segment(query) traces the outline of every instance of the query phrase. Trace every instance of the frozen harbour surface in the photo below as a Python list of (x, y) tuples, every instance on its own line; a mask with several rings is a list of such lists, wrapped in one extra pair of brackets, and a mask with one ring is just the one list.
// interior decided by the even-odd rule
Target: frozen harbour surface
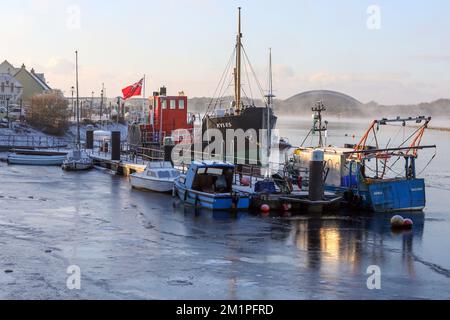
[[(0, 198), (0, 299), (291, 299), (347, 299), (450, 298), (449, 222), (448, 213), (444, 210), (426, 218), (421, 214), (412, 215), (417, 224), (412, 233), (393, 234), (389, 227), (389, 216), (365, 217), (303, 217), (295, 219), (253, 216), (244, 213), (235, 215), (205, 212), (196, 213), (180, 206), (173, 206), (174, 201), (170, 195), (160, 195), (130, 190), (127, 180), (97, 171), (81, 174), (64, 173), (58, 168), (6, 167), (3, 163), (0, 168), (2, 179)], [(382, 291), (367, 290), (367, 268), (371, 265), (380, 265), (382, 273)], [(81, 267), (81, 290), (69, 291), (66, 285), (66, 270), (71, 264)]]
[[(428, 192), (428, 205), (424, 214), (416, 213), (409, 215), (416, 222), (412, 232), (394, 234), (389, 225), (390, 215), (363, 215), (354, 214), (290, 217), (267, 217), (245, 213), (238, 214), (199, 212), (183, 207), (170, 196), (132, 190), (127, 179), (94, 170), (86, 173), (67, 173), (56, 167), (29, 167), (0, 165), (0, 299), (404, 299), (450, 299), (450, 216), (447, 199), (450, 194), (449, 151), (441, 146), (439, 156), (427, 172)], [(77, 265), (81, 270), (81, 290), (69, 290), (66, 285), (67, 267)], [(381, 290), (368, 290), (366, 268), (377, 264), (381, 270)], [(428, 139), (444, 145), (448, 143), (449, 134), (436, 133), (429, 134)]]

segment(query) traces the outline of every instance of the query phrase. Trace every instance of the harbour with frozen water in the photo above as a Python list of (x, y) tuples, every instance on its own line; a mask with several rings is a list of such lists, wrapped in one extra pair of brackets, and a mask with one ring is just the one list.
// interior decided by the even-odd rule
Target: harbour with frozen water
[[(214, 213), (186, 207), (170, 195), (132, 190), (127, 178), (115, 176), (100, 170), (82, 173), (63, 172), (59, 167), (10, 166), (0, 162), (0, 299), (406, 299), (450, 299), (450, 235), (450, 216), (447, 199), (450, 194), (450, 169), (448, 165), (450, 132), (429, 130), (424, 137), (423, 144), (437, 144), (438, 154), (423, 174), (427, 184), (427, 207), (423, 213), (404, 214), (415, 222), (412, 231), (392, 232), (389, 221), (393, 214), (375, 214), (356, 212), (316, 215), (265, 215), (257, 213)], [(357, 143), (368, 123), (345, 123), (331, 122), (328, 144)], [(306, 136), (310, 123), (280, 119), (280, 134), (289, 138), (294, 147)], [(367, 285), (367, 267), (377, 265), (381, 268), (382, 290), (368, 290)], [(81, 272), (81, 290), (69, 290), (66, 285), (68, 266), (79, 265)], [(417, 165), (420, 169), (426, 166), (432, 154), (422, 153)], [(397, 128), (391, 128), (392, 137), (398, 134)]]

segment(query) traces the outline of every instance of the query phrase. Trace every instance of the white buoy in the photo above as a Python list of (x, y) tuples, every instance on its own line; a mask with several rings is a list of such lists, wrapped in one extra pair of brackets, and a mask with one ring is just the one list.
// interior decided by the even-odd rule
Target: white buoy
[(397, 215), (393, 217), (392, 216), (391, 222), (391, 226), (395, 228), (400, 228), (404, 226), (404, 218), (401, 216)]

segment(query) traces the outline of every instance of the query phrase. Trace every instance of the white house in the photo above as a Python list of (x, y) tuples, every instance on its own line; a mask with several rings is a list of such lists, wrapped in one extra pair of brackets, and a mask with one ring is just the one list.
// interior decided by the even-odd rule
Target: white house
[(0, 64), (0, 74), (7, 74), (14, 75), (20, 70), (16, 68), (10, 63), (6, 60), (1, 63)]
[(14, 105), (18, 105), (23, 92), (23, 88), (21, 84), (10, 74), (6, 73), (0, 73), (0, 108), (6, 108), (8, 104), (10, 107)]

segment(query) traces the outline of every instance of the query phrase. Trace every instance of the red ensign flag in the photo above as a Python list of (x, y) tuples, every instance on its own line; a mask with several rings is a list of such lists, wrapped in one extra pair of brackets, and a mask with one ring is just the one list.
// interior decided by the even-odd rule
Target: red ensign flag
[(142, 88), (144, 79), (141, 79), (140, 81), (132, 85), (127, 87), (122, 90), (123, 96), (123, 97), (125, 100), (130, 98), (134, 96), (138, 96), (141, 95), (142, 91)]

